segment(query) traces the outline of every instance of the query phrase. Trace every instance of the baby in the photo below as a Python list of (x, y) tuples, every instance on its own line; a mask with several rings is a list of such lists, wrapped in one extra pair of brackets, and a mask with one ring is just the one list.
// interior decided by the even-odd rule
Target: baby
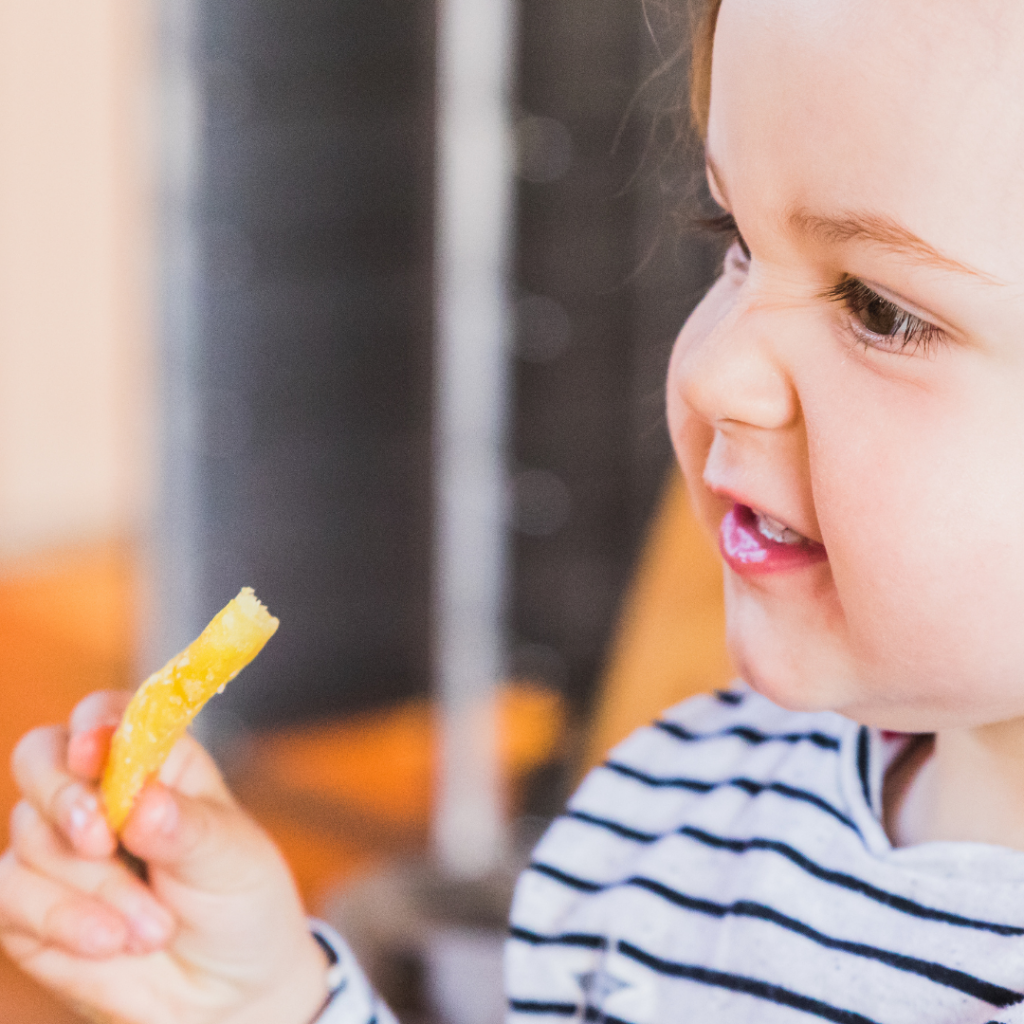
[[(507, 955), (510, 1021), (909, 1024), (1024, 1022), (1024, 229), (1024, 5), (1007, 0), (724, 0), (708, 4), (695, 45), (694, 113), (706, 141), (708, 183), (734, 236), (722, 274), (680, 334), (668, 373), (669, 430), (698, 511), (723, 551), (730, 647), (744, 684), (682, 705), (623, 744), (594, 772), (540, 845), (517, 891)], [(14, 768), (24, 793), (0, 869), (0, 920), (4, 948), (28, 970), (100, 1019), (146, 1024), (361, 1024), (389, 1021), (337, 936), (305, 919), (280, 855), (232, 800), (203, 751), (186, 740), (139, 803), (122, 840), (149, 868), (146, 886), (111, 857), (115, 844), (97, 810), (93, 786), (118, 704), (98, 694), (77, 709), (69, 730), (36, 730), (19, 745)]]

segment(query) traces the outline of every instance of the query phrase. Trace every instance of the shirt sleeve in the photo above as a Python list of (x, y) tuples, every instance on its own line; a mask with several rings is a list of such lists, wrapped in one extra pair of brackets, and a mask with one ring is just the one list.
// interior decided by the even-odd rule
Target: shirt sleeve
[(311, 918), (309, 923), (312, 933), (333, 962), (328, 970), (328, 984), (331, 994), (329, 1001), (311, 1024), (400, 1024), (373, 990), (349, 948), (338, 932), (322, 921)]

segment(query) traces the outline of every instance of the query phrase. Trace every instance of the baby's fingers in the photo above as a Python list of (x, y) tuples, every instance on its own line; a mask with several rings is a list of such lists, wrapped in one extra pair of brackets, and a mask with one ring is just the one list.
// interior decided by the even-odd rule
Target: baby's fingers
[(108, 753), (112, 735), (126, 708), (131, 695), (125, 691), (97, 691), (84, 698), (73, 710), (70, 720), (70, 735), (67, 753), (67, 764), (70, 771), (81, 778), (91, 780), (98, 780)]
[(105, 958), (126, 950), (129, 937), (128, 928), (121, 916), (98, 900), (43, 877), (19, 862), (11, 850), (0, 857), (0, 942), (16, 960), (22, 961), (46, 948), (56, 948), (80, 957)]
[(66, 766), (68, 731), (59, 727), (44, 727), (32, 731), (25, 735), (15, 748), (12, 758), (12, 768), (18, 785), (25, 797), (43, 817), (57, 826), (80, 855), (95, 858), (109, 857), (116, 848), (116, 841), (104, 818), (97, 795), (92, 788), (70, 774)]
[(129, 691), (115, 690), (104, 690), (91, 693), (80, 701), (72, 711), (69, 722), (70, 729), (73, 734), (90, 730), (97, 727), (115, 727), (120, 721), (131, 698)]
[(98, 900), (119, 915), (127, 927), (126, 949), (132, 953), (151, 952), (163, 947), (175, 931), (175, 921), (170, 912), (160, 904), (146, 885), (116, 860), (88, 860), (73, 855), (64, 841), (32, 805), (22, 800), (12, 815), (12, 848), (20, 863), (38, 875)]

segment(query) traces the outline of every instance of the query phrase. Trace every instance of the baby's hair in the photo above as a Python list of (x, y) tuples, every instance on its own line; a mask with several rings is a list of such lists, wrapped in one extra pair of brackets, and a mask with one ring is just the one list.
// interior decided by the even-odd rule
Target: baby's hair
[(691, 59), (689, 81), (690, 98), (689, 107), (692, 126), (702, 140), (706, 140), (710, 99), (712, 54), (715, 29), (722, 0), (691, 0)]

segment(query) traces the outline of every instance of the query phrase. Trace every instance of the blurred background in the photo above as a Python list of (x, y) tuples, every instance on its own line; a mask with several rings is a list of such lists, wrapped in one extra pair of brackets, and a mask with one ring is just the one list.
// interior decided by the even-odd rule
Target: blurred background
[[(698, 147), (679, 138), (685, 119), (685, 5), (602, 0), (375, 0), (89, 0), (0, 0), (0, 740), (4, 756), (28, 727), (65, 718), (79, 697), (98, 687), (132, 687), (188, 642), (241, 585), (252, 585), (283, 625), (260, 659), (205, 711), (197, 726), (244, 801), (283, 845), (311, 908), (345, 928), (403, 1021), (487, 1024), (502, 1017), (496, 952), (515, 870), (584, 770), (613, 742), (672, 702), (727, 681), (717, 567), (673, 473), (661, 392), (673, 336), (715, 273), (719, 245), (685, 229), (685, 214), (700, 202)], [(0, 962), (0, 1022), (77, 1020)], [(453, 1009), (446, 995), (460, 966), (485, 982), (479, 1003)], [(0, 780), (3, 818), (16, 797)]]

